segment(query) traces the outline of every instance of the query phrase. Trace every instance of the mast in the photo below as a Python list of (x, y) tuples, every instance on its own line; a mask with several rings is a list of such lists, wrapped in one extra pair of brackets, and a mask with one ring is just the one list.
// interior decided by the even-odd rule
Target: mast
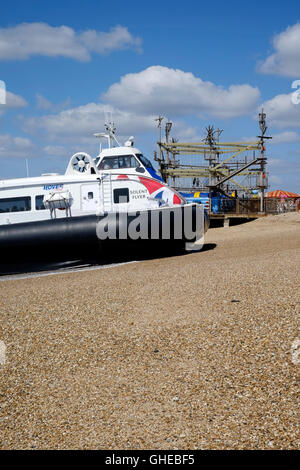
[(262, 110), (259, 114), (259, 124), (261, 132), (261, 136), (257, 136), (260, 140), (260, 166), (261, 172), (259, 186), (261, 193), (260, 208), (260, 212), (264, 213), (265, 204), (264, 203), (264, 193), (267, 186), (267, 180), (265, 172), (266, 163), (265, 152), (265, 148), (264, 143), (265, 139), (270, 139), (273, 137), (265, 136), (267, 130), (266, 121), (266, 115), (264, 112), (263, 107)]

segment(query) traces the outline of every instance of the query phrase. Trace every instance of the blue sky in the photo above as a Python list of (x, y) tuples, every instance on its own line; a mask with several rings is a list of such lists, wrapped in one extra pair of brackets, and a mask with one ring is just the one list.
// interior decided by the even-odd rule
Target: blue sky
[(297, 1), (283, 1), (263, 2), (217, 1), (213, 2), (183, 1), (144, 2), (136, 1), (110, 3), (91, 0), (82, 1), (54, 0), (50, 2), (12, 0), (1, 7), (0, 26), (0, 80), (4, 80), (8, 92), (6, 105), (0, 105), (0, 178), (25, 176), (25, 158), (29, 159), (30, 175), (53, 171), (63, 172), (72, 153), (83, 149), (95, 156), (98, 146), (91, 133), (102, 130), (105, 116), (112, 116), (122, 138), (135, 135), (137, 144), (149, 157), (153, 155), (157, 133), (154, 117), (161, 113), (173, 121), (173, 135), (185, 141), (199, 140), (208, 124), (224, 129), (223, 140), (254, 138), (258, 133), (255, 117), (263, 104), (267, 112), (269, 131), (275, 138), (267, 147), (271, 189), (279, 188), (300, 192), (300, 104), (292, 102), (292, 83), (300, 78), (300, 7)]

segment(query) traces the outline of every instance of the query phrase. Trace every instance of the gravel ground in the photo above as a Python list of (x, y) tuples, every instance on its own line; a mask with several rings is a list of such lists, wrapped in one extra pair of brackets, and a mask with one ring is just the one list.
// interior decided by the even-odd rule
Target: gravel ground
[(265, 218), (235, 227), (210, 229), (206, 238), (206, 250), (202, 252), (140, 262), (110, 269), (21, 280), (1, 282), (0, 369), (0, 449), (300, 449), (298, 416), (300, 345), (299, 320), (300, 292), (300, 213)]

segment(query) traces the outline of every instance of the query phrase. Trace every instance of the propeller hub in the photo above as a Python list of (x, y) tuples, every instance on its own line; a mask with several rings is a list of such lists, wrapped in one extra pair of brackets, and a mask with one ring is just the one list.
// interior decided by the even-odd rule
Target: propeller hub
[(86, 164), (85, 160), (81, 159), (83, 160), (78, 161), (78, 166), (79, 168), (83, 168), (87, 165)]

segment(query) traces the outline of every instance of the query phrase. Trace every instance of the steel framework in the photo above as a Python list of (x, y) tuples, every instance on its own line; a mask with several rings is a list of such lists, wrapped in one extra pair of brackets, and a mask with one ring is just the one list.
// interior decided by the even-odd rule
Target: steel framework
[(263, 110), (259, 115), (259, 124), (261, 133), (254, 142), (220, 142), (220, 135), (223, 131), (219, 129), (214, 130), (213, 126), (206, 127), (206, 138), (201, 142), (178, 142), (175, 138), (169, 139), (172, 122), (167, 122), (165, 126), (165, 142), (161, 138), (162, 115), (157, 119), (159, 130), (159, 139), (158, 143), (159, 153), (155, 152), (154, 159), (158, 161), (162, 178), (174, 188), (182, 190), (202, 190), (210, 192), (218, 191), (226, 195), (230, 198), (245, 195), (253, 195), (255, 189), (260, 195), (261, 201), (260, 210), (264, 212), (264, 192), (268, 185), (265, 169), (267, 161), (265, 154), (265, 139), (271, 139), (265, 135), (267, 129), (266, 122), (266, 116)]

